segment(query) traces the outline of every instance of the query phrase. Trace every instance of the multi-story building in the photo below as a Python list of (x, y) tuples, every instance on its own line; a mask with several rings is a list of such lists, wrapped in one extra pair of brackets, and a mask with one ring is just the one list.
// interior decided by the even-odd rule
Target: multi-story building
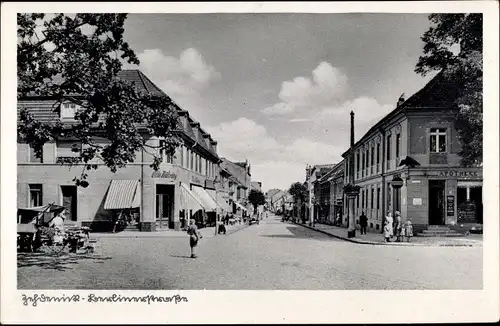
[(248, 162), (248, 160), (244, 162), (233, 162), (223, 157), (221, 160), (220, 166), (232, 176), (230, 183), (230, 189), (232, 189), (231, 194), (232, 192), (233, 213), (242, 213), (247, 212), (250, 208), (248, 201), (248, 196), (251, 185), (251, 178), (250, 165)]
[(341, 222), (342, 211), (343, 207), (343, 194), (344, 196), (343, 188), (344, 182), (343, 178), (344, 168), (344, 162), (342, 161), (337, 164), (319, 180), (321, 191), (321, 195), (320, 202), (325, 206), (324, 211), (325, 216), (323, 220), (329, 224), (334, 224), (337, 222)]
[[(63, 205), (68, 209), (69, 220), (89, 226), (94, 230), (103, 230), (112, 228), (113, 217), (124, 209), (137, 211), (137, 227), (143, 231), (152, 231), (166, 228), (178, 230), (185, 226), (190, 217), (204, 223), (205, 211), (215, 218), (215, 212), (226, 205), (217, 201), (216, 189), (220, 158), (217, 154), (217, 142), (184, 110), (172, 103), (168, 109), (177, 111), (180, 119), (180, 129), (176, 132), (182, 143), (172, 158), (165, 155), (158, 171), (153, 171), (150, 166), (154, 157), (142, 150), (136, 154), (137, 160), (113, 173), (98, 159), (91, 163), (98, 165), (98, 170), (88, 172), (89, 187), (85, 188), (76, 186), (72, 180), (78, 175), (83, 165), (76, 164), (71, 167), (60, 163), (63, 158), (79, 156), (72, 148), (74, 141), (70, 139), (48, 142), (43, 146), (43, 158), (36, 158), (31, 148), (25, 143), (17, 143), (18, 181), (17, 195), (19, 207), (37, 206), (52, 203)], [(64, 123), (75, 123), (74, 116), (79, 107), (69, 99), (63, 103), (60, 111), (54, 111), (53, 102), (50, 98), (29, 96), (18, 101), (18, 109), (27, 108), (33, 116), (41, 121), (60, 121)], [(134, 83), (136, 88), (156, 95), (167, 96), (143, 74), (138, 70), (124, 70), (117, 77)], [(153, 147), (157, 147), (163, 138), (148, 136), (144, 128), (145, 137), (149, 137), (147, 143)], [(96, 131), (95, 136), (98, 142), (106, 143), (106, 139), (99, 140), (99, 135)]]
[(329, 188), (324, 187), (322, 192), (321, 184), (319, 182), (322, 177), (329, 172), (333, 167), (334, 169), (335, 164), (326, 164), (322, 165), (307, 166), (306, 170), (306, 181), (313, 210), (313, 218), (320, 222), (324, 222), (327, 215), (328, 206), (329, 200)]
[[(382, 230), (384, 217), (389, 212), (400, 211), (403, 222), (411, 220), (416, 231), (425, 229), (430, 225), (451, 225), (469, 222), (482, 222), (482, 167), (461, 167), (459, 153), (461, 146), (457, 138), (457, 133), (454, 122), (457, 109), (456, 102), (458, 86), (440, 73), (423, 88), (408, 99), (399, 101), (395, 109), (378, 122), (353, 145), (354, 183), (362, 188), (354, 206), (357, 220), (363, 211), (368, 217), (368, 228), (374, 230)], [(344, 182), (349, 183), (349, 150), (343, 154), (345, 161), (345, 171)], [(393, 187), (393, 180), (404, 180), (401, 188)], [(347, 221), (347, 207), (344, 207), (344, 221)]]

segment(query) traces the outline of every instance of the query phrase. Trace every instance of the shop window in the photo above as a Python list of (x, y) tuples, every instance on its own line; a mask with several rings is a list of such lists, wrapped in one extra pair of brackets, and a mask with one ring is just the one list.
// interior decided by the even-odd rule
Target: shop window
[(42, 150), (41, 156), (40, 158), (36, 156), (34, 148), (33, 149), (30, 145), (29, 147), (29, 162), (34, 163), (43, 163), (43, 147)]
[(373, 223), (371, 221), (370, 226), (370, 228), (373, 229)]
[(431, 128), (430, 131), (430, 152), (433, 153), (441, 153), (446, 152), (446, 129), (442, 128)]
[(29, 194), (30, 198), (29, 199), (30, 207), (34, 207), (41, 206), (43, 205), (42, 186), (42, 184), (30, 184), (29, 187)]
[(380, 229), (380, 225), (378, 224), (376, 224), (376, 230), (379, 230)]

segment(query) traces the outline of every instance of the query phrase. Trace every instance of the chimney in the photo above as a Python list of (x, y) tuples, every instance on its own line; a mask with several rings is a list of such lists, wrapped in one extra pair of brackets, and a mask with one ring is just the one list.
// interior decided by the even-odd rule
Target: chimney
[(212, 147), (214, 152), (217, 154), (217, 146), (218, 142), (213, 140), (212, 139), (210, 143)]
[(399, 98), (397, 103), (397, 107), (398, 107), (404, 103), (405, 101), (405, 95), (403, 92)]

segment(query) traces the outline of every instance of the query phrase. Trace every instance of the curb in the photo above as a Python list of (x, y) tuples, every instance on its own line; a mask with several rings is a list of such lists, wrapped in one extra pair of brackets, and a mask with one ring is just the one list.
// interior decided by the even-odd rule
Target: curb
[(402, 243), (392, 242), (388, 243), (384, 242), (377, 242), (361, 240), (356, 240), (336, 235), (330, 233), (310, 226), (298, 223), (292, 221), (293, 224), (301, 226), (335, 238), (353, 243), (369, 245), (393, 246), (410, 247), (416, 246), (425, 247), (482, 247), (482, 245), (466, 244), (438, 244), (434, 245), (430, 244), (414, 243)]

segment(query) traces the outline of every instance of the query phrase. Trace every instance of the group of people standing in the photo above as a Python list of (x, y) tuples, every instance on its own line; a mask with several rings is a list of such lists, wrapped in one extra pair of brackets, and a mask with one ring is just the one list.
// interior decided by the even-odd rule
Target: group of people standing
[(396, 210), (394, 220), (391, 212), (388, 212), (384, 222), (384, 237), (386, 242), (391, 242), (391, 238), (396, 237), (396, 242), (403, 242), (405, 238), (407, 242), (410, 242), (413, 235), (413, 227), (411, 221), (407, 221), (406, 225), (403, 225), (400, 212)]
[[(400, 212), (396, 210), (394, 220), (390, 211), (385, 218), (384, 223), (384, 227), (383, 231), (385, 240), (387, 242), (391, 242), (391, 240), (395, 235), (396, 239), (395, 242), (401, 242), (405, 240), (405, 238), (407, 242), (410, 242), (413, 235), (413, 227), (410, 220), (404, 225), (403, 225)], [(368, 224), (368, 219), (364, 212), (362, 212), (359, 222), (360, 228), (360, 233), (366, 235), (367, 228)]]

